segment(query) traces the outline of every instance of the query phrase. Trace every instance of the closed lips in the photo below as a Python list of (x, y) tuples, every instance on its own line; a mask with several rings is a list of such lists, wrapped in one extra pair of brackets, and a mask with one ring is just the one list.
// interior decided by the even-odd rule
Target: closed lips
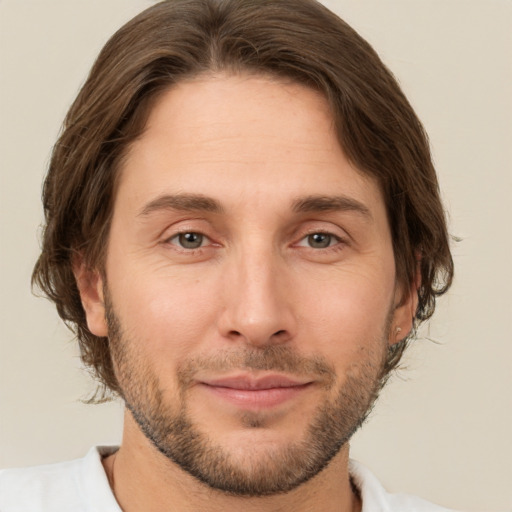
[(267, 375), (267, 376), (256, 378), (248, 376), (236, 376), (217, 379), (211, 379), (203, 380), (202, 384), (214, 387), (227, 388), (243, 390), (260, 390), (280, 388), (300, 387), (311, 383), (311, 380), (300, 379), (296, 379), (280, 375)]

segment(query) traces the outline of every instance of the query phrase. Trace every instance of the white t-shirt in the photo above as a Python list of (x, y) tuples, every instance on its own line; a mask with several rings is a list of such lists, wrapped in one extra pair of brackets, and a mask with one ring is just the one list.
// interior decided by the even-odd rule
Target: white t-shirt
[[(84, 458), (62, 463), (26, 468), (0, 470), (0, 512), (122, 512), (109, 486), (108, 480), (100, 459), (116, 450), (112, 447), (96, 447), (91, 449)], [(350, 473), (355, 484), (360, 492), (363, 504), (363, 512), (450, 512), (449, 509), (440, 507), (413, 496), (402, 494), (388, 494), (372, 473), (362, 465), (354, 461), (350, 461)]]

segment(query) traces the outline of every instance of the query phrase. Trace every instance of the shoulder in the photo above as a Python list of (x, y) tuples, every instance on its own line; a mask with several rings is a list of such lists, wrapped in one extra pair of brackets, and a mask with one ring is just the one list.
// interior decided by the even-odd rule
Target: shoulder
[[(7, 512), (15, 512), (24, 510), (37, 511), (50, 510), (61, 511), (67, 505), (80, 503), (82, 493), (80, 476), (81, 468), (81, 461), (77, 460), (64, 463), (33, 467), (0, 470), (0, 510)], [(82, 508), (79, 505), (76, 510), (81, 512)]]
[(388, 493), (374, 475), (368, 469), (358, 462), (350, 460), (350, 474), (353, 481), (360, 493), (363, 505), (362, 512), (456, 512), (452, 509), (448, 509), (434, 504), (415, 496), (404, 494), (394, 494)]
[(101, 461), (101, 456), (109, 449), (99, 448), (92, 448), (84, 458), (61, 463), (25, 468), (10, 469), (0, 470), (0, 511), (5, 512), (61, 512), (72, 510), (76, 512), (102, 511), (115, 512), (120, 511), (111, 492)]

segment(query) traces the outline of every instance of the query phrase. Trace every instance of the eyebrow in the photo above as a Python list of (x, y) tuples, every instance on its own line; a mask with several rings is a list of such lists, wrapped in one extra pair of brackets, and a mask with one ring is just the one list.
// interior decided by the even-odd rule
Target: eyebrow
[(158, 197), (145, 205), (137, 216), (143, 217), (148, 216), (153, 213), (164, 210), (171, 210), (187, 212), (199, 212), (222, 213), (223, 209), (217, 201), (207, 196), (200, 194), (180, 194), (170, 195), (166, 194)]
[(299, 213), (322, 212), (330, 212), (343, 211), (354, 212), (371, 221), (373, 217), (369, 208), (359, 201), (346, 196), (335, 196), (313, 195), (297, 199), (293, 203), (292, 207), (295, 212)]
[[(138, 216), (145, 217), (155, 212), (166, 210), (171, 210), (187, 212), (199, 212), (222, 213), (225, 211), (217, 200), (201, 194), (184, 194), (167, 195), (160, 196), (146, 204), (139, 213)], [(371, 221), (372, 216), (369, 208), (362, 203), (352, 198), (345, 196), (334, 196), (312, 195), (296, 199), (292, 204), (292, 210), (297, 213), (301, 213), (347, 211), (357, 213)]]

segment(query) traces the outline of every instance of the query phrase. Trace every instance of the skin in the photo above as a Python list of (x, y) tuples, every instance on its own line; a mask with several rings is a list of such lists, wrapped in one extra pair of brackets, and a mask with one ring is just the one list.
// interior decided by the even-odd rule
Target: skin
[[(333, 386), (326, 387), (317, 375), (309, 375), (310, 386), (278, 404), (259, 403), (254, 407), (232, 402), (199, 383), (225, 374), (217, 368), (196, 371), (186, 395), (186, 406), (194, 425), (239, 464), (264, 464), (269, 453), (303, 440), (320, 404), (332, 402), (349, 377), (369, 371), (376, 382), (387, 346), (402, 339), (411, 331), (417, 293), (397, 285), (391, 235), (383, 199), (377, 184), (348, 161), (338, 142), (326, 99), (316, 92), (299, 85), (259, 76), (206, 75), (177, 85), (162, 95), (151, 113), (145, 132), (130, 148), (122, 169), (115, 204), (105, 267), (109, 296), (121, 328), (129, 359), (150, 375), (169, 408), (180, 402), (178, 370), (193, 358), (217, 358), (218, 354), (281, 347), (309, 360), (316, 357), (328, 362), (333, 371)], [(147, 510), (291, 510), (360, 511), (361, 502), (351, 491), (348, 472), (348, 443), (344, 444), (325, 469), (305, 483), (288, 492), (266, 497), (236, 497), (207, 487), (157, 451), (127, 409), (121, 449), (103, 462), (118, 501), (124, 511)], [(108, 336), (104, 292), (106, 285), (99, 271), (90, 271), (82, 262), (75, 271), (90, 331), (99, 336)], [(188, 206), (176, 208), (176, 202), (162, 197), (206, 196), (220, 207), (214, 211)], [(201, 247), (194, 249), (181, 246), (180, 232), (203, 234)], [(318, 197), (330, 198), (330, 209), (319, 208)], [(131, 385), (118, 360), (119, 381)], [(247, 413), (260, 427), (248, 426)], [(311, 238), (317, 232), (326, 248)], [(252, 370), (250, 376), (256, 378), (266, 373)], [(307, 208), (303, 199), (314, 197)]]

